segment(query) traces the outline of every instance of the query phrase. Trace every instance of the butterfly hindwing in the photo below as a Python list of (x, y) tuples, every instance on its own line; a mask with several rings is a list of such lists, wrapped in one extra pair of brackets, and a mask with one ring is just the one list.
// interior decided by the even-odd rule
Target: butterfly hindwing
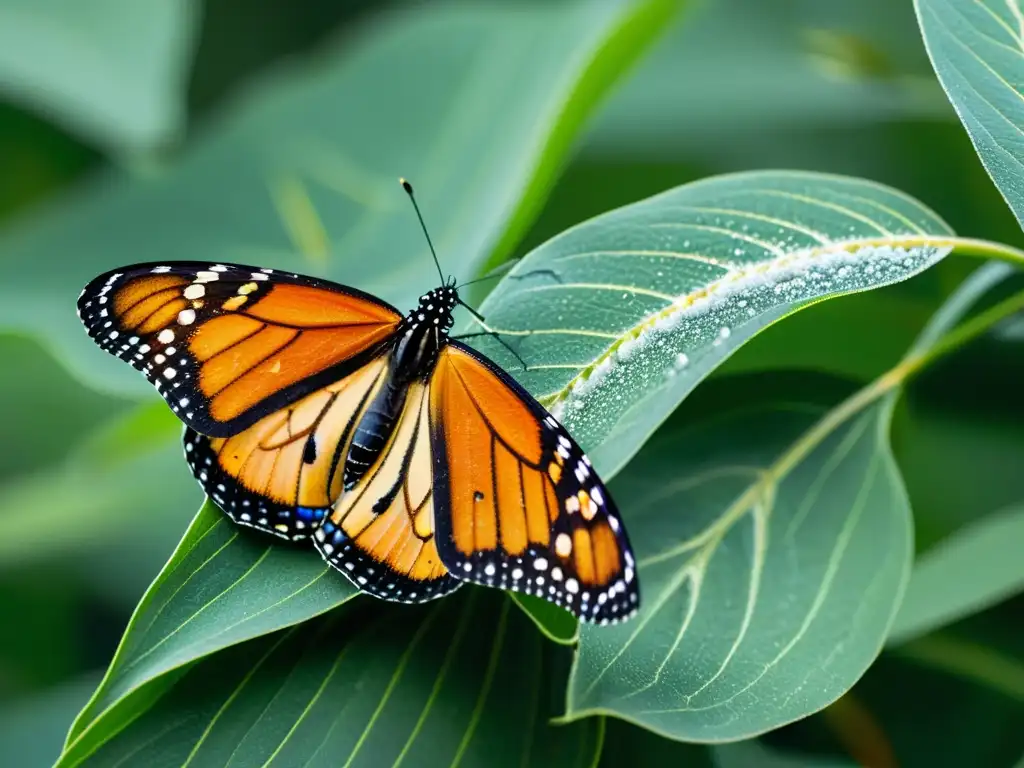
[(586, 456), (564, 428), (506, 373), (469, 348), (454, 341), (444, 348), (430, 382), (430, 394), (438, 548), (442, 560), (455, 577), (481, 584), (533, 594), (566, 608), (586, 622), (606, 623), (625, 619), (634, 614), (640, 601), (633, 553), (616, 507)]
[(306, 539), (323, 519), (342, 492), (345, 457), (358, 421), (372, 397), (380, 388), (388, 373), (387, 357), (380, 356), (340, 381), (313, 392), (288, 406), (270, 414), (238, 434), (225, 438), (210, 438), (187, 428), (184, 439), (186, 459), (193, 473), (208, 495), (236, 522), (291, 540)]
[(98, 346), (142, 371), (185, 425), (205, 435), (225, 437), (236, 433), (312, 391), (340, 379), (364, 365), (390, 337), (402, 317), (397, 310), (372, 296), (318, 279), (247, 266), (198, 262), (175, 262), (169, 265), (141, 264), (106, 273), (89, 282), (78, 300), (79, 317)]
[(428, 386), (421, 381), (412, 381), (404, 392), (404, 405), (387, 443), (377, 458), (358, 481), (343, 493), (330, 514), (315, 533), (314, 543), (327, 562), (342, 572), (362, 590), (383, 599), (412, 603), (424, 602), (454, 591), (462, 584), (449, 574), (438, 552), (435, 528), (435, 506)]

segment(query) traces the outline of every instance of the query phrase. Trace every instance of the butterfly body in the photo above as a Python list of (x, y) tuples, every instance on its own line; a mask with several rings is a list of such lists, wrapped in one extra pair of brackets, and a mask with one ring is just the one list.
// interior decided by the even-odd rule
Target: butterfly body
[(407, 314), (397, 329), (389, 351), (390, 361), (388, 378), (384, 382), (355, 428), (351, 448), (345, 464), (344, 487), (347, 491), (354, 486), (384, 449), (401, 415), (410, 384), (415, 381), (426, 381), (430, 376), (444, 345), (448, 343), (449, 332), (454, 322), (454, 311), (459, 297), (454, 286), (447, 285), (438, 288), (421, 297), (418, 306)]
[(233, 521), (293, 541), (310, 541), (324, 559), (364, 591), (390, 601), (417, 602), (437, 598), (469, 582), (536, 595), (567, 608), (584, 621), (606, 623), (631, 617), (640, 605), (634, 557), (616, 506), (582, 450), (552, 416), (504, 370), (449, 334), (459, 300), (457, 287), (449, 282), (421, 296), (418, 306), (405, 315), (373, 296), (323, 280), (244, 265), (182, 263), (134, 265), (99, 276), (87, 286), (79, 300), (79, 314), (91, 337), (103, 348), (142, 371), (185, 424), (185, 460), (206, 492)]

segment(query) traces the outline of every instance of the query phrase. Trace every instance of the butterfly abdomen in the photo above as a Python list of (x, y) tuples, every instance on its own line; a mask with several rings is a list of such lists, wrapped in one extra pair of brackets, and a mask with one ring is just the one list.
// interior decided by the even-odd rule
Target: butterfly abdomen
[(382, 386), (369, 405), (355, 428), (344, 467), (344, 487), (347, 491), (356, 485), (378, 458), (386, 447), (404, 407), (408, 388), (399, 384), (393, 378), (389, 378)]
[(448, 341), (448, 331), (452, 324), (452, 313), (456, 299), (454, 289), (442, 287), (420, 297), (419, 306), (405, 317), (396, 333), (396, 340), (390, 354), (389, 375), (357, 424), (346, 459), (344, 475), (344, 488), (348, 490), (355, 486), (385, 450), (405, 405), (409, 384), (417, 380), (427, 380), (435, 367), (441, 350)]

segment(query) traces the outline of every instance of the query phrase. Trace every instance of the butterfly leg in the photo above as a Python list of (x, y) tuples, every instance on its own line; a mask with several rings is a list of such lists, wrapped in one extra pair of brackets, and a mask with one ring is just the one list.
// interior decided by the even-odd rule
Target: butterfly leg
[[(492, 337), (505, 347), (517, 360), (521, 365), (524, 371), (529, 370), (528, 365), (512, 346), (511, 346), (501, 338), (502, 333), (488, 329), (487, 331), (476, 332), (452, 336), (451, 338), (457, 340), (465, 340), (463, 339), (485, 336)], [(524, 336), (531, 335), (528, 331), (517, 335)]]

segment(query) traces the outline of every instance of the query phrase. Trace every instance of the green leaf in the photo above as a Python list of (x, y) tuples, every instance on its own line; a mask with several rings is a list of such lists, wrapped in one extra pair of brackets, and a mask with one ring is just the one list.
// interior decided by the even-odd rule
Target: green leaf
[(579, 634), (579, 624), (573, 615), (559, 606), (538, 597), (522, 593), (510, 593), (510, 597), (535, 623), (537, 627), (546, 637), (554, 642), (564, 645), (573, 645), (577, 642)]
[(911, 560), (911, 512), (886, 438), (893, 397), (867, 401), (866, 408), (826, 410), (793, 396), (773, 396), (759, 403), (757, 392), (771, 380), (762, 373), (744, 390), (744, 404), (714, 414), (689, 402), (679, 428), (660, 432), (612, 483), (637, 553), (643, 604), (635, 620), (611, 627), (584, 627), (567, 694), (566, 717), (571, 720), (591, 714), (613, 714), (677, 740), (708, 742), (748, 738), (824, 708), (851, 687), (877, 655), (899, 602)]
[(328, 54), (279, 74), (252, 91), (169, 169), (142, 179), (103, 178), (47, 214), (21, 225), (0, 242), (0, 255), (9, 273), (0, 287), (0, 324), (43, 333), (75, 371), (92, 384), (138, 393), (151, 391), (129, 366), (88, 346), (74, 312), (75, 297), (90, 278), (108, 268), (146, 260), (205, 259), (255, 263), (323, 276), (367, 290), (403, 308), (439, 279), (397, 177), (412, 178), (446, 270), (465, 279), (508, 233), (526, 225), (588, 109), (664, 23), (676, 5), (672, 0), (618, 2), (533, 5), (528, 14), (513, 6), (449, 4), (391, 12)]
[(822, 709), (848, 690), (878, 654), (900, 603), (911, 563), (912, 535), (909, 503), (888, 441), (891, 415), (903, 382), (933, 359), (981, 333), (1022, 305), (1019, 294), (956, 327), (986, 292), (1006, 278), (1009, 266), (991, 263), (973, 273), (933, 317), (899, 365), (823, 414), (793, 389), (773, 398), (766, 373), (753, 377), (755, 384), (730, 399), (724, 379), (714, 388), (732, 406), (719, 413), (687, 403), (681, 429), (663, 430), (612, 484), (634, 543), (644, 601), (636, 621), (608, 628), (584, 626), (568, 689), (565, 719), (610, 713), (674, 738), (695, 742), (745, 739)]
[(502, 596), (471, 587), (447, 599), (421, 607), (389, 606), (367, 600), (296, 627), (250, 641), (194, 665), (155, 705), (113, 738), (89, 752), (67, 753), (58, 765), (111, 766), (157, 763), (191, 766), (259, 765), (304, 766), (457, 765), (461, 766), (594, 765), (599, 751), (602, 720), (555, 728), (547, 722), (552, 713), (551, 687), (558, 670), (554, 650)]
[(118, 152), (142, 151), (176, 138), (184, 127), (186, 89), (198, 14), (194, 0), (154, 0), (126, 3), (116, 0), (93, 0), (87, 4), (72, 0), (6, 0), (0, 7), (0, 89), (91, 142)]
[[(139, 706), (136, 692), (152, 696), (143, 686), (217, 650), (316, 616), (352, 598), (357, 593), (350, 583), (309, 552), (307, 547), (283, 545), (233, 524), (209, 501), (199, 512), (173, 556), (139, 603), (104, 680), (70, 730), (67, 749), (75, 754), (89, 752), (123, 725)], [(163, 679), (156, 690), (170, 682)]]
[(915, 7), (926, 47), (934, 68), (968, 133), (982, 162), (1020, 223), (1024, 224), (1024, 148), (1020, 127), (1024, 121), (1023, 92), (1020, 85), (1024, 78), (1024, 34), (1022, 30), (1022, 13), (1015, 0), (915, 0)]
[(889, 638), (891, 644), (901, 643), (991, 606), (1024, 589), (1024, 570), (1020, 554), (1024, 549), (1024, 504), (985, 517), (957, 532), (918, 558), (902, 605)]
[(867, 383), (899, 360), (936, 306), (907, 296), (900, 290), (909, 283), (900, 284), (817, 303), (787, 318), (785, 323), (777, 323), (756, 336), (713, 374), (719, 376), (768, 370), (812, 370)]
[(947, 225), (922, 205), (891, 189), (865, 181), (810, 173), (758, 172), (724, 176), (688, 184), (594, 218), (541, 245), (518, 264), (480, 307), (490, 327), (508, 335), (529, 367), (525, 372), (511, 353), (489, 337), (478, 346), (507, 369), (561, 418), (606, 478), (618, 471), (673, 409), (707, 375), (752, 336), (788, 314), (821, 299), (896, 282), (925, 269), (948, 253), (954, 243)]

